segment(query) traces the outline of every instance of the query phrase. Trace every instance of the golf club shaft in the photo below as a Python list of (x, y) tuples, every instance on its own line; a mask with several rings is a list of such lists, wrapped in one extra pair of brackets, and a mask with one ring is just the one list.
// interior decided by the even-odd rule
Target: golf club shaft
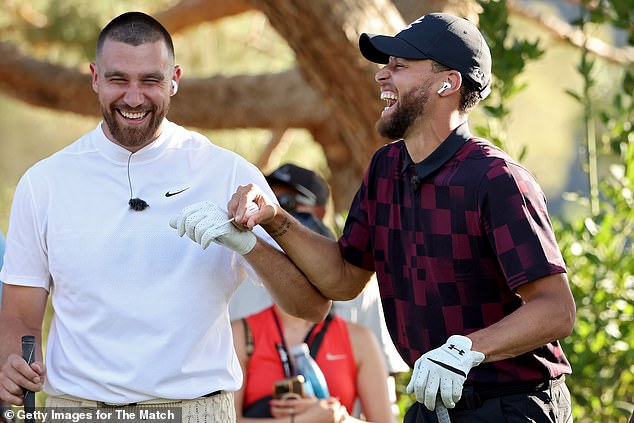
[[(25, 390), (24, 393), (24, 406), (25, 416), (24, 423), (35, 423), (34, 413), (35, 415), (35, 393), (31, 391)], [(30, 335), (22, 337), (21, 341), (22, 343), (22, 356), (29, 365), (34, 362), (35, 356), (35, 337)]]
[(436, 400), (436, 404), (435, 409), (437, 418), (439, 423), (451, 423), (451, 420), (447, 409), (442, 401), (442, 400), (439, 395)]

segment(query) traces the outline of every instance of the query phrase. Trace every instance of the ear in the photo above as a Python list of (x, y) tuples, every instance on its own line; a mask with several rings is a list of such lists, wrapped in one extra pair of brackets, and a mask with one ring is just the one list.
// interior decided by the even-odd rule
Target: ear
[(97, 66), (95, 62), (91, 62), (89, 66), (90, 67), (92, 83), (92, 88), (94, 92), (98, 93), (98, 71)]
[(450, 71), (447, 77), (448, 82), (451, 84), (451, 91), (459, 91), (462, 85), (462, 76), (460, 72), (456, 71)]
[(174, 67), (174, 71), (171, 82), (170, 95), (170, 96), (174, 96), (178, 91), (179, 87), (179, 81), (182, 73), (181, 69), (179, 65), (175, 65)]
[(459, 71), (451, 70), (445, 77), (441, 87), (436, 91), (440, 96), (447, 96), (459, 91), (461, 87), (462, 83), (462, 76)]

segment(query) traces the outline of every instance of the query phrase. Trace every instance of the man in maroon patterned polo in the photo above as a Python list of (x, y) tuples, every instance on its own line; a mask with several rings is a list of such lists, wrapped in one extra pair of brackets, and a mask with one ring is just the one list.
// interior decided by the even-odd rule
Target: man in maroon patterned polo
[[(436, 422), (436, 401), (443, 401), (453, 422), (572, 422), (570, 396), (563, 377), (572, 371), (558, 340), (571, 334), (575, 317), (575, 306), (565, 273), (565, 267), (548, 217), (544, 195), (533, 176), (500, 149), (470, 133), (467, 120), (472, 109), (490, 93), (491, 59), (487, 44), (477, 28), (465, 20), (446, 14), (427, 14), (394, 36), (362, 34), (359, 43), (364, 58), (385, 65), (375, 76), (386, 105), (376, 126), (380, 134), (393, 141), (376, 151), (351, 206), (342, 237), (335, 243), (306, 229), (253, 185), (240, 186), (228, 206), (229, 214), (250, 229), (260, 223), (323, 295), (340, 301), (354, 297), (362, 290), (373, 271), (377, 273), (388, 329), (403, 359), (414, 369), (407, 390), (419, 400), (409, 409), (404, 422)], [(245, 212), (249, 202), (256, 202), (261, 210), (246, 219)]]

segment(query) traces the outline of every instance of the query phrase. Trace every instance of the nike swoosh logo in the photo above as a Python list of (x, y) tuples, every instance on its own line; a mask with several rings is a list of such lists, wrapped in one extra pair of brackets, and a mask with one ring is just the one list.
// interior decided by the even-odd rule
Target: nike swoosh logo
[(191, 187), (188, 187), (181, 190), (175, 192), (171, 192), (169, 191), (165, 193), (165, 197), (170, 197), (181, 193), (185, 191)]
[(345, 354), (334, 354), (326, 353), (326, 359), (331, 361), (344, 359), (348, 356)]

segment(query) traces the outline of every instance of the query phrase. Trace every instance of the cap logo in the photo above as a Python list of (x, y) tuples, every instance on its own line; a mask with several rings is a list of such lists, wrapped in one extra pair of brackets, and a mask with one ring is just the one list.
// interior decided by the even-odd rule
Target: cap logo
[(412, 26), (421, 22), (424, 18), (424, 16), (412, 22), (405, 28), (401, 31), (401, 32), (408, 29), (412, 28)]
[(482, 70), (478, 67), (474, 67), (472, 73), (473, 77), (478, 80), (481, 81), (484, 79), (484, 74)]

